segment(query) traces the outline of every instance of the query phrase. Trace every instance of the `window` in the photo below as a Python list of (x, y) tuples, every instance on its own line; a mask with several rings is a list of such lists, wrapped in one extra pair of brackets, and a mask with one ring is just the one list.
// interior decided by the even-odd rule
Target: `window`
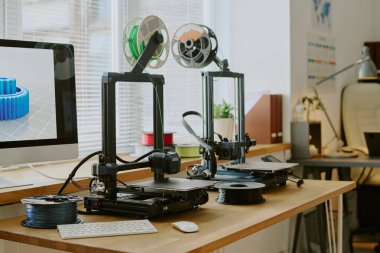
[[(0, 0), (0, 6), (4, 11), (0, 23), (0, 36), (10, 39), (55, 42), (73, 44), (75, 49), (76, 79), (79, 143), (80, 155), (84, 156), (93, 151), (101, 149), (101, 77), (104, 72), (113, 71), (128, 71), (129, 67), (124, 58), (121, 39), (124, 26), (130, 18), (135, 16), (142, 17), (150, 15), (157, 15), (162, 19), (168, 28), (170, 39), (177, 29), (185, 23), (205, 23), (206, 3), (202, 0), (195, 0), (179, 1), (173, 0), (165, 1), (151, 0), (147, 1), (89, 0)], [(177, 141), (189, 140), (180, 122), (182, 113), (188, 110), (201, 110), (201, 76), (199, 70), (189, 70), (182, 67), (177, 64), (170, 53), (168, 60), (162, 68), (156, 70), (146, 69), (150, 73), (163, 74), (166, 81), (164, 95), (165, 130), (175, 132)], [(150, 84), (145, 85), (131, 84), (126, 85), (120, 84), (117, 88), (117, 132), (118, 152), (126, 152), (133, 151), (134, 144), (140, 143), (140, 135), (143, 130), (152, 130), (152, 88)]]

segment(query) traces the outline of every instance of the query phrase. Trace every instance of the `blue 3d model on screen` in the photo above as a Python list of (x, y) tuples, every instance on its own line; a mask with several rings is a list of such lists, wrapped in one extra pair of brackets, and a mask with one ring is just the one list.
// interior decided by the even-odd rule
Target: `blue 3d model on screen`
[(11, 120), (19, 118), (25, 116), (29, 111), (29, 91), (24, 88), (16, 86), (16, 79), (12, 78), (4, 77), (0, 77), (0, 120)]

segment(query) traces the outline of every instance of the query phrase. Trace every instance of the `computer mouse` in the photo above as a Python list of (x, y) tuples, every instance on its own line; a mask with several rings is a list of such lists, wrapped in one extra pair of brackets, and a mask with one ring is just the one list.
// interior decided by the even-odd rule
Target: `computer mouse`
[(195, 223), (187, 221), (180, 221), (172, 223), (172, 226), (182, 232), (189, 233), (196, 232), (198, 231), (198, 227)]

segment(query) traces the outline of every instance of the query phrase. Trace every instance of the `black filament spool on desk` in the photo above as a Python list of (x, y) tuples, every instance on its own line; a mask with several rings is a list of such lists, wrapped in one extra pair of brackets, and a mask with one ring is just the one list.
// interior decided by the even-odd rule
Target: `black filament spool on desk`
[(43, 195), (45, 196), (31, 197), (22, 199), (21, 202), (26, 205), (26, 214), (27, 218), (20, 223), (24, 226), (34, 228), (55, 228), (59, 225), (64, 224), (68, 224), (81, 223), (82, 221), (77, 216), (77, 203), (81, 198), (74, 196), (50, 195)]
[(262, 191), (265, 187), (265, 185), (261, 183), (249, 182), (236, 182), (232, 183), (221, 183), (214, 186), (218, 189), (218, 196), (216, 201), (221, 204), (242, 205), (255, 204), (264, 202), (265, 200), (262, 195)]

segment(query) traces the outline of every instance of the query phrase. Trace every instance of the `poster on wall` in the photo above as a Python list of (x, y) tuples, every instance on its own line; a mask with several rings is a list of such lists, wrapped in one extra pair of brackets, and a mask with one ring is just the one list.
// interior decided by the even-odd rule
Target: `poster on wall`
[(312, 28), (317, 31), (322, 32), (331, 32), (332, 28), (331, 8), (332, 4), (331, 5), (331, 0), (311, 0), (312, 2), (312, 16), (311, 14), (312, 22)]
[[(312, 33), (308, 33), (307, 44), (307, 74), (308, 86), (314, 86), (318, 82), (324, 79), (334, 73), (336, 68), (335, 53), (335, 39), (330, 37), (322, 36)], [(335, 77), (329, 80), (324, 82), (323, 85), (321, 83), (321, 88), (325, 89), (329, 87), (333, 88), (335, 84)]]

